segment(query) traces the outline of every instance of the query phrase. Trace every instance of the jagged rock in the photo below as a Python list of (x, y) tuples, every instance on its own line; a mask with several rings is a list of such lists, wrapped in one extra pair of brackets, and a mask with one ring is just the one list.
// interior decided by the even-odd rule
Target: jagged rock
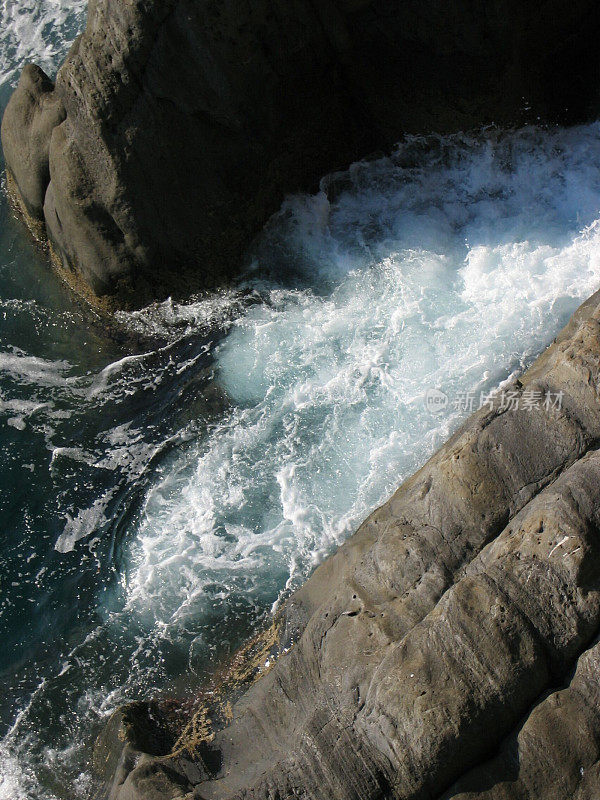
[[(177, 791), (197, 800), (283, 800), (299, 797), (309, 800), (421, 800), (442, 796), (456, 780), (464, 779), (448, 794), (464, 800), (570, 800), (591, 800), (599, 779), (600, 712), (593, 706), (600, 694), (597, 638), (600, 628), (600, 292), (581, 307), (558, 339), (512, 387), (521, 403), (482, 409), (333, 555), (288, 602), (276, 623), (282, 656), (235, 703), (227, 721), (204, 734), (210, 760), (185, 731), (172, 755), (143, 761), (143, 780), (152, 766), (164, 781), (165, 769), (175, 772)], [(135, 767), (111, 800), (141, 800), (140, 773)], [(557, 780), (552, 781), (546, 761), (553, 753), (562, 758)], [(554, 722), (564, 718), (565, 728), (545, 752)], [(526, 404), (525, 397), (555, 397), (554, 403)], [(190, 776), (189, 763), (196, 761), (202, 776)], [(178, 763), (184, 753), (188, 770)], [(580, 659), (574, 679), (568, 676)]]
[(119, 709), (112, 714), (95, 744), (93, 756), (93, 766), (96, 773), (103, 776), (104, 780), (119, 785), (136, 764), (140, 755), (165, 755), (171, 751), (175, 742), (168, 720), (158, 702), (133, 702)]
[[(43, 93), (64, 103), (67, 119), (58, 126), (56, 116), (44, 123), (42, 136), (21, 109), (26, 90), (21, 86), (7, 113), (6, 161), (25, 205), (38, 218), (49, 171), (50, 181), (44, 204), (45, 223), (56, 261), (80, 291), (118, 305), (140, 305), (172, 293), (182, 295), (214, 285), (238, 273), (243, 252), (288, 192), (315, 188), (321, 176), (377, 149), (390, 147), (405, 132), (450, 131), (483, 124), (542, 119), (580, 121), (598, 110), (597, 49), (600, 9), (592, 0), (547, 0), (537, 5), (521, 0), (487, 0), (477, 6), (464, 0), (450, 4), (432, 0), (296, 0), (292, 2), (225, 0), (90, 0), (87, 26), (58, 73), (54, 95), (44, 82)], [(31, 166), (20, 167), (23, 152), (31, 154)], [(47, 133), (53, 129), (48, 153)]]

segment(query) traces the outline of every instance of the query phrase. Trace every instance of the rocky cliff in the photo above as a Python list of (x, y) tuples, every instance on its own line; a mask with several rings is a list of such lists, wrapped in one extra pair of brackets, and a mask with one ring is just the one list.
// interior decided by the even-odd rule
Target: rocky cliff
[(582, 306), (558, 339), (503, 396), (474, 415), (454, 437), (332, 556), (288, 602), (269, 631), (240, 656), (231, 676), (202, 703), (176, 743), (157, 734), (168, 727), (159, 708), (133, 707), (117, 714), (98, 743), (96, 765), (105, 776), (105, 796), (115, 800), (155, 800), (179, 797), (200, 800), (420, 800), (443, 797), (447, 800), (591, 800), (600, 794), (600, 486), (600, 292)]
[(38, 237), (49, 239), (55, 261), (77, 290), (109, 305), (126, 306), (216, 285), (240, 271), (244, 250), (287, 193), (313, 188), (322, 175), (376, 149), (389, 147), (405, 132), (449, 131), (476, 125), (543, 119), (577, 121), (597, 112), (600, 81), (597, 49), (600, 9), (592, 0), (546, 0), (535, 5), (524, 0), (460, 0), (450, 3), (433, 0), (254, 0), (90, 0), (87, 26), (58, 73), (55, 84), (37, 68), (28, 65), (3, 118), (2, 135), (11, 192)]

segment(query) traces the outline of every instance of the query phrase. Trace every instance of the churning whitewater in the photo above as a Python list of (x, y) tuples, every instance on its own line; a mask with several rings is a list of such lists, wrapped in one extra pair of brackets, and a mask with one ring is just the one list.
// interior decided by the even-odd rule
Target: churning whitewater
[[(324, 180), (320, 194), (289, 199), (255, 245), (244, 284), (179, 306), (169, 302), (118, 318), (128, 335), (110, 335), (71, 299), (3, 202), (0, 211), (0, 507), (3, 517), (0, 614), (4, 692), (1, 700), (0, 799), (87, 797), (91, 787), (89, 747), (107, 714), (124, 701), (163, 692), (181, 695), (197, 686), (319, 562), (440, 445), (485, 395), (528, 364), (550, 342), (580, 302), (600, 286), (600, 123), (572, 129), (540, 129), (407, 139), (390, 158), (356, 165)], [(3, 104), (24, 58), (34, 56), (46, 67), (59, 62), (82, 21), (84, 2), (9, 3), (1, 4), (0, 75)], [(435, 415), (424, 402), (429, 390), (442, 391), (448, 403)]]

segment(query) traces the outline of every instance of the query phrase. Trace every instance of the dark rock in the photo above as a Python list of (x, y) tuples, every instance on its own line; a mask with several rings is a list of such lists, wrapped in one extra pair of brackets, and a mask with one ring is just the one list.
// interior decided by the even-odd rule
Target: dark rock
[[(583, 305), (557, 340), (512, 387), (522, 401), (518, 407), (485, 409), (474, 415), (455, 436), (333, 555), (287, 603), (275, 626), (284, 644), (277, 659), (237, 700), (218, 726), (203, 706), (170, 755), (144, 761), (143, 770), (162, 770), (155, 787), (162, 787), (167, 766), (178, 778), (159, 797), (176, 790), (199, 800), (284, 800), (299, 797), (309, 800), (424, 800), (442, 796), (455, 781), (460, 781), (447, 797), (474, 800), (533, 798), (545, 800), (591, 799), (598, 788), (600, 736), (598, 646), (592, 646), (600, 631), (600, 292)], [(136, 766), (110, 798), (117, 800), (143, 799)], [(530, 392), (562, 394), (560, 407), (522, 402)], [(554, 782), (548, 761), (553, 756), (562, 759)], [(205, 777), (192, 776), (188, 764), (196, 763)], [(565, 726), (550, 745), (554, 724)]]
[[(21, 85), (7, 112), (6, 162), (29, 213), (38, 220), (49, 171), (51, 179), (43, 211), (56, 262), (81, 292), (117, 305), (139, 305), (170, 294), (182, 295), (217, 284), (239, 273), (244, 251), (287, 193), (315, 188), (321, 176), (375, 150), (388, 148), (406, 132), (450, 131), (491, 123), (516, 123), (532, 119), (579, 121), (598, 111), (597, 41), (600, 30), (600, 7), (591, 0), (547, 0), (538, 5), (520, 0), (441, 3), (436, 0), (320, 0), (242, 2), (238, 0), (90, 0), (87, 26), (57, 76), (55, 94), (45, 78), (33, 93)], [(51, 103), (53, 112), (30, 114), (42, 94)], [(54, 96), (60, 97), (68, 116), (60, 126), (62, 112)], [(30, 85), (35, 71), (29, 66), (23, 81)]]
[[(116, 793), (132, 770), (152, 756), (165, 755), (171, 751), (175, 743), (172, 725), (172, 710), (154, 701), (146, 702), (133, 702), (119, 709), (112, 714), (95, 744), (93, 755), (93, 769), (102, 782), (101, 796), (104, 789), (109, 793)], [(196, 771), (196, 777), (203, 774)]]
[[(2, 146), (9, 169), (15, 195), (21, 203), (26, 216), (36, 225), (44, 221), (43, 208), (46, 191), (50, 182), (49, 159), (50, 140), (54, 128), (65, 119), (65, 111), (62, 102), (54, 90), (54, 84), (42, 70), (30, 64), (24, 68), (17, 88), (10, 99), (2, 121), (1, 134)], [(38, 227), (36, 231), (39, 235), (42, 229)]]

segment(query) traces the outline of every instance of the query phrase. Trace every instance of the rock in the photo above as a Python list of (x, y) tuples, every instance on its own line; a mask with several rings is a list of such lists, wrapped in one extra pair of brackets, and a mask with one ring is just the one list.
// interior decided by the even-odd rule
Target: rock
[[(25, 88), (39, 72), (29, 66), (7, 112), (6, 162), (28, 212), (40, 220), (41, 197), (45, 194), (44, 217), (56, 263), (81, 293), (106, 305), (137, 306), (171, 294), (182, 296), (227, 281), (241, 271), (245, 249), (288, 193), (315, 188), (321, 176), (376, 150), (389, 148), (405, 133), (458, 130), (484, 124), (543, 120), (581, 121), (597, 113), (599, 86), (596, 67), (600, 9), (592, 0), (547, 0), (535, 6), (523, 0), (488, 0), (476, 7), (466, 0), (450, 4), (427, 0), (331, 0), (290, 2), (217, 0), (90, 0), (87, 26), (58, 73), (55, 92), (42, 78), (36, 95)], [(29, 113), (42, 94), (53, 107), (53, 113)]]
[(566, 686), (544, 698), (534, 707), (521, 729), (508, 738), (494, 758), (471, 771), (445, 795), (444, 800), (521, 800), (525, 798), (542, 798), (546, 800), (594, 800), (600, 793), (600, 645), (596, 644), (579, 658), (575, 673)]
[(22, 205), (22, 209), (38, 237), (42, 236), (43, 209), (46, 191), (50, 182), (49, 161), (49, 151), (52, 132), (65, 118), (65, 110), (52, 82), (44, 72), (36, 66), (29, 64), (24, 69), (17, 88), (10, 99), (2, 121), (1, 134), (2, 146), (9, 169), (12, 192)]
[(93, 769), (102, 782), (102, 788), (114, 793), (119, 791), (122, 784), (132, 770), (149, 757), (167, 754), (171, 751), (175, 743), (169, 713), (156, 702), (132, 702), (114, 712), (106, 723), (103, 731), (96, 741), (93, 753)]
[[(279, 640), (276, 662), (242, 693), (220, 722), (202, 706), (193, 724), (182, 733), (172, 754), (144, 760), (142, 774), (134, 767), (110, 800), (142, 800), (150, 785), (160, 798), (178, 790), (198, 800), (351, 800), (424, 800), (443, 796), (468, 800), (554, 800), (591, 800), (599, 785), (600, 717), (600, 674), (598, 670), (600, 621), (600, 296), (599, 292), (579, 309), (558, 339), (511, 388), (521, 403), (482, 409), (333, 555), (286, 604), (265, 642)], [(554, 400), (529, 407), (525, 399), (535, 391)], [(177, 779), (164, 788), (165, 770)], [(161, 774), (155, 781), (146, 776), (151, 767)], [(553, 757), (561, 762), (555, 774), (550, 768)], [(222, 702), (232, 699), (230, 685)], [(196, 763), (201, 777), (189, 770)]]

